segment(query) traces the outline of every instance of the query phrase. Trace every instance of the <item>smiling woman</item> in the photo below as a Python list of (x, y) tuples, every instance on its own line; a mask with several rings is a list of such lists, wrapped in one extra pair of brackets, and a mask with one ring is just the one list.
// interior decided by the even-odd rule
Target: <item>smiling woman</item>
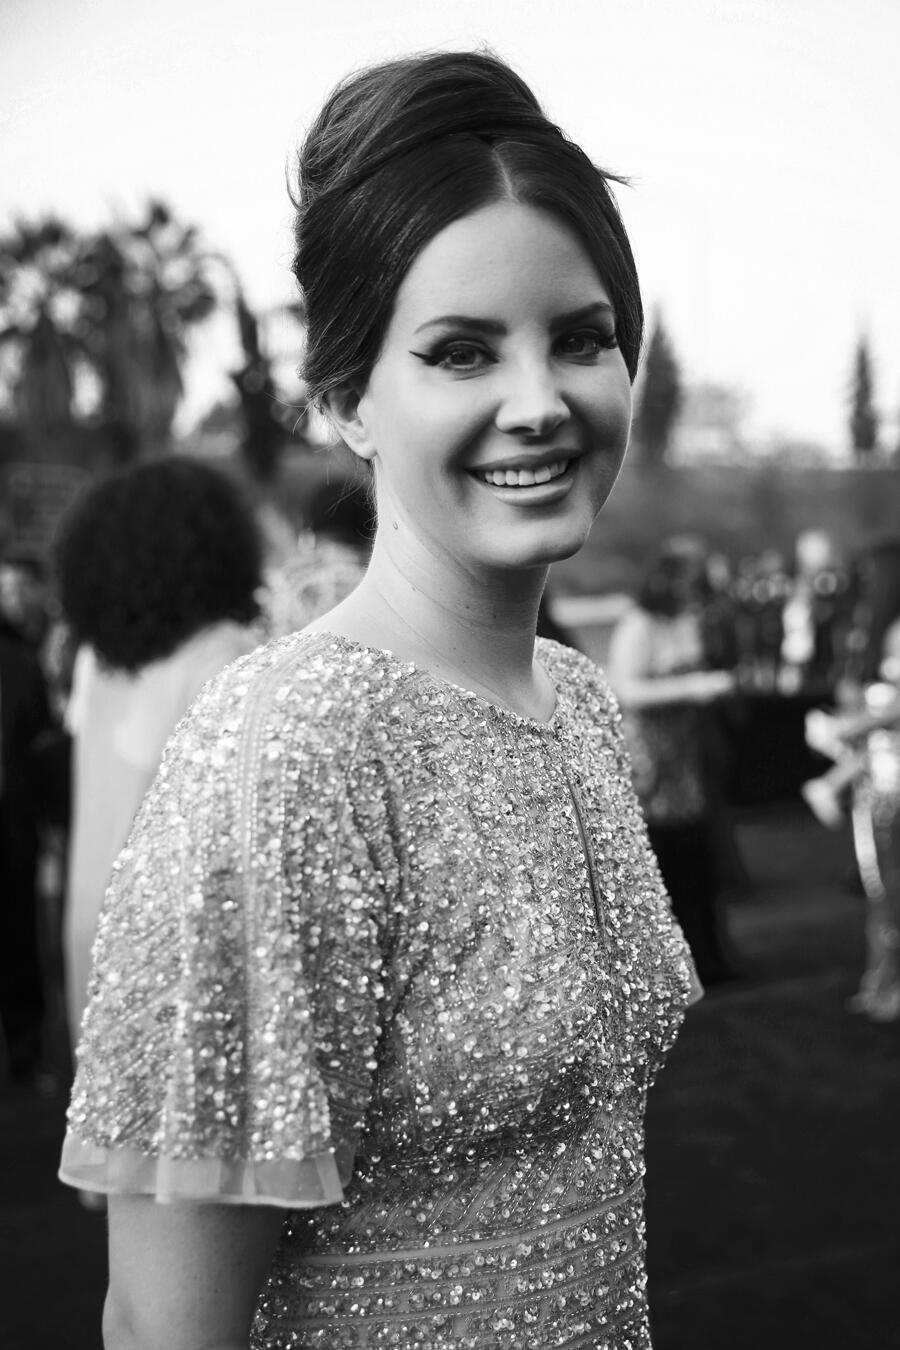
[(643, 1247), (642, 1136), (645, 1095), (697, 987), (689, 955), (668, 903), (632, 789), (615, 700), (588, 659), (534, 635), (548, 564), (578, 550), (613, 485), (625, 451), (642, 320), (635, 268), (605, 175), (552, 125), (520, 78), (492, 56), (462, 53), (402, 60), (354, 75), (328, 101), (300, 153), (296, 265), (308, 317), (307, 381), (351, 451), (371, 466), (378, 525), (367, 575), (346, 600), (302, 632), (259, 651), (208, 686), (176, 734), (119, 863), (102, 922), (61, 1171), (64, 1180), (111, 1195), (106, 1347), (263, 1348), (418, 1346), (438, 1350), (649, 1347)]
[[(430, 590), (443, 606), (474, 571), (484, 573), (483, 599), (496, 590), (496, 569), (504, 569), (501, 585), (523, 595), (539, 592), (545, 578), (537, 570), (580, 549), (618, 474), (626, 444), (630, 415), (630, 381), (616, 337), (614, 315), (607, 290), (575, 232), (549, 213), (502, 199), (446, 225), (419, 253), (400, 285), (381, 347), (365, 385), (348, 385), (325, 396), (332, 415), (349, 447), (373, 464), (379, 512), (397, 522), (399, 528), (381, 537), (371, 577), (407, 614), (411, 597), (406, 585), (412, 563), (427, 570)], [(368, 585), (340, 620), (375, 602)], [(417, 642), (413, 660), (425, 656)], [(392, 645), (404, 637), (392, 632)]]

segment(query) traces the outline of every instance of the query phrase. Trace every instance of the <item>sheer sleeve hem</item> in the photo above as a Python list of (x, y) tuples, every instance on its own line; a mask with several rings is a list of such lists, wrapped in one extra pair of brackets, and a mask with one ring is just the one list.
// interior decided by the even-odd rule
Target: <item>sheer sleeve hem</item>
[(692, 958), (689, 963), (689, 970), (690, 982), (687, 1007), (690, 1007), (694, 1005), (705, 997), (705, 990), (698, 976), (693, 960)]
[(150, 1195), (160, 1202), (191, 1200), (227, 1204), (258, 1204), (294, 1209), (314, 1208), (339, 1203), (344, 1197), (334, 1153), (328, 1150), (304, 1158), (265, 1161), (219, 1158), (184, 1159), (152, 1156), (130, 1147), (108, 1148), (84, 1141), (69, 1133), (65, 1139), (58, 1179), (73, 1187), (108, 1194)]

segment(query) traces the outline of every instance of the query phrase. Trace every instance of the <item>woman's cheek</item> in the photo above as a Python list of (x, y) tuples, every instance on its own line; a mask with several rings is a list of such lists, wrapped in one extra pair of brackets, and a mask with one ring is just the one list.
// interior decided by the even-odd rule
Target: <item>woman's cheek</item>
[(611, 446), (617, 446), (620, 454), (624, 455), (630, 433), (632, 418), (632, 399), (630, 382), (616, 396), (605, 403), (600, 419), (600, 430), (604, 442)]

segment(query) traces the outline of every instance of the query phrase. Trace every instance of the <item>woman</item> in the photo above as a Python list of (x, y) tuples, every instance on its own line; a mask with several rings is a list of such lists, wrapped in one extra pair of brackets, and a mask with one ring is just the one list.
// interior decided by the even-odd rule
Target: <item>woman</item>
[(125, 843), (136, 812), (156, 772), (166, 741), (204, 683), (259, 643), (257, 591), (261, 585), (262, 538), (238, 488), (213, 467), (185, 457), (171, 457), (108, 475), (77, 498), (62, 521), (54, 552), (61, 608), (79, 646), (66, 720), (73, 739), (73, 791), (65, 924), (66, 990), (70, 1033), (75, 1043), (86, 1001), (91, 955), (101, 903), (116, 856)]
[(362, 585), (321, 620), (242, 662), (205, 692), (170, 748), (119, 868), (103, 923), (61, 1175), (110, 1191), (110, 1290), (105, 1311), (107, 1346), (303, 1347), (648, 1345), (642, 1222), (643, 1097), (695, 989), (687, 948), (672, 919), (632, 793), (614, 706), (600, 675), (584, 657), (533, 636), (548, 565), (580, 547), (622, 464), (642, 325), (634, 262), (604, 176), (545, 119), (528, 87), (501, 62), (478, 54), (442, 54), (392, 63), (354, 76), (327, 101), (300, 154), (296, 268), (308, 319), (307, 381), (353, 452), (371, 466), (378, 517), (371, 561)]
[(649, 566), (635, 606), (622, 617), (613, 632), (608, 659), (609, 678), (623, 705), (626, 731), (636, 787), (666, 887), (704, 984), (718, 983), (731, 975), (717, 913), (715, 825), (711, 798), (709, 753), (714, 728), (704, 715), (708, 706), (734, 688), (733, 675), (723, 670), (707, 670), (703, 636), (703, 607), (706, 594), (705, 553), (693, 540), (676, 538), (665, 544)]

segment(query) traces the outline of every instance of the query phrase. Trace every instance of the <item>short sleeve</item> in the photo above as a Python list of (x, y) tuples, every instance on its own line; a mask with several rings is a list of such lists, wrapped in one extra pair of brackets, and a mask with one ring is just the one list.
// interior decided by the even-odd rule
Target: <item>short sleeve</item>
[(356, 1140), (368, 1105), (379, 1019), (383, 887), (353, 800), (355, 733), (314, 683), (303, 680), (290, 653), (265, 650), (240, 661), (205, 689), (174, 736), (114, 871), (101, 918), (60, 1172), (66, 1183), (96, 1191), (301, 1207), (336, 1203), (352, 1168)]

